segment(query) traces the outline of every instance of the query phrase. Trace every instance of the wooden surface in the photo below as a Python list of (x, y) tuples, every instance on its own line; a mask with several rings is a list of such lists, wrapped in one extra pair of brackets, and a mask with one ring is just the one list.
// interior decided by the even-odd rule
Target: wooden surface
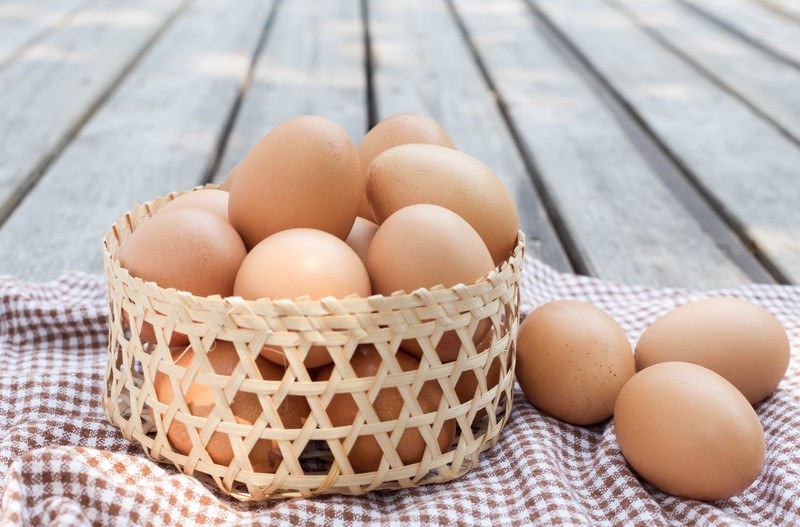
[(531, 253), (560, 270), (590, 274), (625, 283), (709, 288), (750, 282), (800, 282), (800, 20), (795, 3), (783, 0), (372, 0), (247, 0), (231, 6), (211, 0), (31, 0), (0, 0), (0, 271), (35, 280), (51, 279), (66, 271), (101, 272), (100, 241), (108, 226), (134, 203), (223, 178), (261, 136), (278, 123), (295, 115), (320, 114), (338, 121), (358, 144), (366, 130), (380, 119), (402, 111), (424, 112), (441, 122), (460, 149), (490, 166), (512, 191)]

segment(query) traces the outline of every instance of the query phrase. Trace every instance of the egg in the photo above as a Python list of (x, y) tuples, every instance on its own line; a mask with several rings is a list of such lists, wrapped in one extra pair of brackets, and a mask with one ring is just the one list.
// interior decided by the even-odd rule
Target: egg
[(206, 210), (215, 213), (226, 222), (228, 221), (228, 193), (221, 190), (213, 189), (202, 189), (183, 194), (161, 207), (158, 212), (161, 213), (179, 208), (192, 208)]
[[(365, 178), (369, 164), (380, 153), (390, 148), (404, 144), (416, 143), (431, 144), (453, 149), (455, 146), (443, 127), (430, 117), (420, 113), (406, 112), (388, 117), (377, 124), (365, 135), (358, 149), (358, 153), (362, 172)], [(362, 195), (358, 211), (359, 216), (372, 221), (374, 220), (365, 191)]]
[[(201, 296), (219, 295), (223, 297), (231, 296), (238, 270), (246, 255), (245, 246), (235, 229), (217, 214), (207, 210), (180, 207), (167, 211), (160, 211), (137, 227), (118, 251), (119, 264), (133, 276), (156, 283), (162, 288), (173, 288)], [(154, 343), (157, 339), (152, 326), (145, 321), (139, 333), (143, 340)], [(168, 345), (184, 345), (188, 343), (188, 336), (178, 333), (173, 333)]]
[[(361, 435), (354, 443), (348, 454), (349, 461), (354, 467), (363, 471), (374, 471), (378, 469), (383, 455), (383, 449), (373, 435)], [(327, 407), (326, 411), (334, 427), (347, 426), (352, 425), (361, 412), (353, 396), (345, 392), (333, 396)], [(375, 397), (372, 406), (377, 417), (381, 422), (399, 419), (405, 404), (404, 399), (399, 390), (393, 386), (381, 389)], [(371, 345), (362, 345), (356, 349), (349, 363), (358, 379), (378, 376), (383, 361), (378, 351)], [(412, 464), (421, 461), (426, 449), (426, 443), (418, 429), (411, 428), (406, 430), (401, 436), (397, 446), (397, 452), (403, 464)], [(417, 401), (423, 413), (437, 412), (442, 396), (442, 390), (436, 381), (427, 381), (422, 386), (417, 397)], [(443, 425), (437, 437), (437, 443), (441, 452), (447, 452), (455, 436), (455, 420), (448, 420)], [(395, 356), (402, 371), (412, 371), (419, 368), (419, 361), (402, 352), (398, 352)], [(332, 364), (320, 371), (315, 380), (326, 381), (330, 379), (336, 366)], [(360, 392), (365, 397), (372, 397), (364, 390)]]
[(525, 397), (538, 409), (565, 422), (580, 425), (589, 425), (605, 420), (613, 414), (615, 401), (622, 387), (635, 373), (633, 351), (625, 333), (612, 317), (602, 310), (589, 303), (575, 300), (556, 300), (540, 306), (527, 316), (518, 330), (516, 376)]
[(516, 244), (519, 225), (518, 215), (513, 199), (501, 180), (487, 167), (477, 160), (463, 153), (441, 146), (418, 144), (409, 144), (395, 147), (385, 151), (376, 157), (369, 166), (366, 182), (366, 190), (372, 212), (377, 223), (381, 224), (397, 210), (410, 205), (424, 203), (439, 205), (453, 211), (462, 217), (478, 232), (488, 249), (495, 264), (505, 261)]
[[(243, 261), (236, 277), (233, 292), (237, 296), (253, 300), (267, 297), (273, 300), (284, 299), (295, 299), (304, 295), (313, 301), (328, 297), (343, 298), (352, 295), (366, 297), (371, 294), (370, 282), (366, 269), (357, 254), (342, 240), (328, 233), (312, 229), (290, 229), (270, 236), (254, 247)], [(331, 362), (330, 356), (324, 346), (312, 346), (305, 359), (305, 367), (312, 368)], [(288, 364), (281, 349), (268, 346), (261, 352), (267, 359), (282, 365)]]
[[(255, 471), (274, 473), (282, 461), (282, 456), (277, 441), (258, 439), (248, 456)], [(198, 382), (190, 384), (183, 396), (190, 413), (195, 416), (208, 417), (217, 405), (211, 388)], [(296, 429), (301, 428), (310, 411), (305, 397), (287, 396), (276, 410), (284, 429)], [(240, 359), (232, 343), (224, 341), (216, 341), (214, 346), (206, 355), (215, 373), (222, 375), (231, 375), (239, 363)], [(262, 408), (257, 395), (240, 391), (229, 405), (237, 424), (252, 424), (261, 416)], [(214, 432), (205, 447), (213, 462), (229, 466), (234, 456), (230, 441), (226, 433)], [(190, 453), (192, 445), (186, 426), (178, 421), (173, 421), (167, 432), (169, 442), (175, 450), (185, 455)], [(157, 398), (161, 403), (170, 404), (174, 401), (173, 387), (168, 376), (157, 371), (153, 384)], [(281, 380), (286, 370), (258, 356), (255, 361), (262, 378), (266, 380)], [(194, 351), (191, 347), (173, 352), (173, 362), (180, 366), (187, 367), (194, 356)]]
[(378, 225), (362, 217), (357, 217), (350, 233), (345, 241), (356, 253), (365, 265), (367, 260), (368, 250), (373, 238), (378, 229)]
[(240, 233), (249, 249), (265, 238), (280, 231), (296, 228), (312, 228), (328, 232), (344, 241), (354, 224), (364, 185), (356, 149), (345, 131), (337, 124), (325, 118), (313, 116), (302, 116), (287, 121), (277, 126), (258, 142), (238, 166), (229, 193), (229, 221)]
[(790, 358), (790, 346), (787, 334), (780, 322), (767, 310), (762, 307), (741, 299), (726, 297), (706, 299), (682, 305), (659, 318), (647, 328), (637, 343), (635, 356), (637, 371), (655, 364), (670, 361), (692, 362), (710, 369), (721, 375), (739, 389), (752, 405), (765, 399), (778, 385), (786, 373)]
[(729, 498), (744, 490), (757, 479), (764, 464), (766, 444), (763, 429), (756, 414), (745, 397), (731, 383), (707, 368), (684, 362), (664, 362), (649, 367), (636, 374), (622, 389), (616, 403), (614, 425), (620, 450), (633, 469), (647, 481), (667, 493), (697, 500), (716, 500)]
[[(377, 230), (368, 251), (367, 268), (374, 292), (386, 295), (399, 291), (410, 293), (419, 288), (431, 288), (437, 285), (451, 287), (460, 283), (469, 285), (486, 276), (494, 267), (491, 255), (477, 232), (463, 219), (452, 211), (436, 205), (420, 204), (400, 209), (387, 219)], [(442, 362), (455, 361), (462, 343), (454, 329), (443, 333), (435, 348)], [(422, 357), (423, 351), (417, 339), (406, 339), (401, 344), (402, 349), (418, 358)], [(473, 334), (474, 343), (480, 342), (491, 325), (487, 318), (477, 324)]]

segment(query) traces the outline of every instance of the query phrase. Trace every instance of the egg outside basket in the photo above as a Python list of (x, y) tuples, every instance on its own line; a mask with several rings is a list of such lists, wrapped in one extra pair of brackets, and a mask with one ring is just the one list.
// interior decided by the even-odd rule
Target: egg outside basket
[[(395, 489), (448, 481), (461, 476), (478, 464), (479, 454), (495, 445), (510, 415), (513, 397), (516, 336), (519, 323), (519, 284), (523, 262), (524, 234), (520, 232), (518, 242), (510, 258), (478, 284), (418, 290), (410, 294), (310, 301), (249, 301), (236, 297), (199, 297), (132, 277), (116, 260), (117, 251), (135, 228), (180, 193), (175, 193), (134, 208), (114, 223), (104, 238), (104, 260), (109, 289), (109, 349), (102, 403), (107, 418), (156, 461), (173, 463), (182, 472), (212, 481), (224, 492), (242, 501), (330, 494), (362, 494), (375, 489)], [(384, 453), (378, 470), (363, 473), (350, 466), (347, 455), (358, 435), (374, 434)], [(283, 348), (288, 364), (282, 380), (263, 380), (254, 362), (265, 343)], [(351, 355), (359, 344), (373, 344), (383, 360), (376, 377), (357, 378), (348, 367)], [(284, 429), (276, 409), (287, 396), (305, 396), (311, 412), (301, 429)], [(284, 458), (274, 473), (255, 472), (248, 455), (258, 439), (272, 440)], [(326, 346), (337, 367), (329, 380), (316, 382), (302, 362), (310, 346)], [(337, 393), (350, 393), (360, 408), (352, 426), (333, 427), (325, 408)], [(232, 375), (216, 375), (206, 355), (217, 339), (232, 342), (240, 359)], [(399, 418), (380, 422), (371, 405), (380, 388), (395, 387), (405, 400)], [(417, 428), (427, 444), (421, 461), (403, 465), (395, 447), (406, 429)], [(216, 403), (207, 417), (191, 415), (182, 392), (191, 383), (204, 384), (211, 392)], [(237, 423), (229, 405), (237, 393), (256, 393), (262, 413), (252, 424)], [(417, 338), (424, 352), (418, 370), (402, 371), (394, 355), (402, 339)], [(172, 332), (187, 334), (194, 353), (186, 368), (173, 363), (168, 343)], [(433, 348), (445, 331), (453, 330), (462, 344), (456, 361), (442, 364)], [(443, 394), (438, 409), (424, 414), (415, 398), (426, 381), (438, 382)], [(229, 465), (216, 464), (205, 449), (211, 437), (226, 434), (234, 456)], [(177, 452), (166, 438), (171, 423), (184, 423), (191, 441), (191, 452)], [(157, 399), (153, 382), (158, 371), (169, 379), (175, 395), (170, 405)], [(461, 403), (454, 388), (465, 373), (478, 379), (474, 397)], [(450, 447), (441, 451), (436, 439), (444, 422), (456, 420), (456, 435)], [(481, 319), (491, 319), (492, 327), (479, 347), (470, 336)], [(137, 332), (143, 322), (153, 325), (157, 344), (142, 343)], [(487, 375), (494, 362), (499, 362), (499, 382), (487, 384)]]

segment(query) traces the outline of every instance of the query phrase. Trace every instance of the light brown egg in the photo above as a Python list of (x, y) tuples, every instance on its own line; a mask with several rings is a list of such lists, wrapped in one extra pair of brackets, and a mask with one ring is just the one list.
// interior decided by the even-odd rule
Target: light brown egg
[[(365, 178), (369, 164), (380, 153), (390, 148), (401, 145), (415, 143), (430, 144), (455, 149), (454, 144), (442, 126), (430, 117), (420, 113), (406, 112), (388, 117), (377, 124), (366, 134), (358, 149), (359, 158), (362, 172)], [(358, 215), (371, 221), (375, 221), (365, 192), (362, 196), (358, 211)]]
[[(343, 298), (354, 294), (365, 298), (371, 294), (370, 281), (363, 263), (355, 252), (341, 239), (322, 231), (311, 229), (290, 229), (270, 236), (254, 247), (243, 261), (235, 281), (234, 294), (253, 301), (260, 298), (281, 299), (294, 299), (307, 295), (312, 301), (328, 297)], [(312, 368), (326, 364), (332, 360), (324, 346), (312, 346), (305, 360), (306, 367)], [(267, 359), (282, 365), (287, 364), (283, 352), (277, 348), (265, 347), (262, 353)]]
[(758, 477), (765, 459), (765, 441), (763, 429), (755, 412), (743, 395), (731, 384), (713, 371), (694, 364), (682, 362), (665, 362), (647, 368), (636, 374), (622, 389), (616, 403), (614, 422), (617, 439), (622, 453), (633, 469), (649, 482), (667, 493), (697, 500), (714, 500), (730, 498), (751, 485)]
[[(383, 456), (383, 450), (373, 435), (365, 435), (357, 438), (347, 458), (354, 467), (363, 471), (376, 471)], [(327, 409), (327, 413), (334, 427), (352, 425), (360, 411), (358, 406), (350, 394), (339, 394), (332, 397)], [(380, 421), (390, 421), (398, 418), (404, 406), (404, 399), (397, 388), (383, 388), (379, 392), (372, 405)], [(411, 464), (419, 462), (424, 455), (426, 444), (418, 429), (408, 429), (402, 435), (397, 447), (397, 452), (403, 464)], [(376, 376), (382, 363), (380, 355), (374, 347), (365, 345), (356, 349), (350, 363), (357, 377), (362, 378)], [(442, 396), (442, 390), (436, 381), (427, 381), (422, 387), (417, 397), (421, 410), (426, 413), (434, 412), (438, 409)], [(437, 443), (442, 453), (448, 451), (455, 434), (455, 420), (450, 420), (445, 422), (437, 438)], [(419, 361), (402, 352), (397, 352), (396, 357), (403, 372), (419, 369)], [(331, 364), (319, 372), (315, 380), (324, 381), (329, 380), (336, 366)]]
[(519, 223), (516, 207), (510, 194), (500, 179), (487, 167), (475, 159), (465, 154), (451, 149), (432, 145), (411, 144), (394, 147), (378, 155), (370, 164), (366, 181), (366, 189), (372, 211), (377, 223), (381, 224), (396, 211), (407, 206), (420, 203), (430, 203), (450, 209), (465, 219), (479, 234), (489, 250), (495, 264), (505, 261), (516, 243)]
[(767, 310), (762, 307), (741, 299), (725, 297), (701, 300), (680, 306), (660, 318), (648, 327), (637, 343), (635, 356), (637, 371), (660, 362), (675, 361), (691, 362), (708, 368), (723, 376), (743, 393), (750, 403), (754, 404), (769, 396), (778, 385), (786, 373), (790, 358), (790, 346), (787, 334), (780, 322)]
[(206, 210), (215, 213), (226, 222), (228, 221), (228, 193), (221, 190), (213, 189), (202, 189), (183, 194), (164, 205), (158, 212), (161, 213), (179, 208), (190, 208)]
[[(259, 439), (248, 455), (254, 471), (274, 473), (282, 461), (282, 456), (277, 441)], [(217, 405), (211, 388), (198, 383), (192, 383), (183, 396), (192, 415), (203, 417), (208, 417)], [(277, 409), (284, 429), (301, 428), (310, 411), (306, 398), (295, 396), (288, 396)], [(214, 348), (206, 354), (214, 372), (220, 375), (231, 375), (239, 363), (239, 357), (233, 345), (225, 341), (216, 341)], [(263, 412), (257, 395), (253, 393), (239, 392), (230, 404), (231, 410), (238, 424), (253, 424)], [(215, 464), (229, 465), (234, 456), (230, 440), (225, 433), (214, 432), (205, 448)], [(185, 425), (174, 420), (166, 434), (174, 450), (186, 455), (192, 450), (192, 443)], [(154, 387), (158, 400), (170, 405), (174, 399), (174, 393), (169, 378), (159, 371), (154, 378)], [(262, 357), (257, 357), (256, 363), (262, 378), (266, 380), (281, 380), (285, 373), (284, 369), (266, 360)], [(194, 355), (192, 348), (173, 352), (173, 361), (180, 366), (188, 366)]]
[[(437, 285), (451, 287), (459, 283), (470, 285), (488, 274), (495, 267), (491, 257), (481, 238), (466, 221), (450, 210), (435, 205), (421, 204), (407, 207), (396, 212), (380, 226), (373, 239), (368, 252), (367, 267), (374, 292), (386, 295), (399, 291), (410, 293), (419, 288), (431, 288)], [(443, 362), (456, 360), (461, 343), (455, 330), (445, 332), (436, 346), (436, 351)], [(402, 349), (418, 358), (422, 357), (422, 349), (417, 339), (407, 339), (400, 344)], [(474, 342), (479, 343), (491, 325), (489, 320), (485, 319), (479, 323), (473, 335)]]
[(378, 225), (362, 217), (357, 217), (350, 233), (345, 241), (356, 253), (366, 266), (368, 250), (374, 236), (378, 229)]
[(232, 185), (234, 178), (235, 180), (237, 170), (239, 165), (237, 164), (230, 170), (221, 184), (218, 189), (226, 192), (229, 192)]
[(540, 410), (565, 422), (581, 425), (589, 425), (605, 420), (613, 414), (616, 397), (622, 387), (635, 373), (632, 349), (624, 331), (609, 314), (589, 303), (575, 300), (557, 300), (540, 306), (528, 315), (518, 329), (516, 377), (527, 399)]
[[(231, 295), (238, 270), (247, 253), (243, 242), (233, 227), (213, 212), (191, 208), (178, 208), (168, 211), (161, 211), (137, 227), (118, 252), (119, 263), (134, 276), (144, 280), (156, 282), (161, 287), (187, 291), (199, 296), (219, 295), (225, 297)], [(140, 333), (141, 338), (152, 343), (157, 342), (152, 326), (145, 322)], [(169, 345), (184, 345), (188, 343), (188, 336), (174, 332)]]
[(350, 231), (355, 220), (364, 185), (356, 150), (346, 132), (337, 124), (324, 117), (305, 116), (292, 119), (277, 126), (259, 141), (239, 165), (230, 189), (229, 208), (229, 221), (240, 233), (249, 249), (265, 238), (280, 231), (296, 228), (311, 228), (326, 231), (344, 240)]

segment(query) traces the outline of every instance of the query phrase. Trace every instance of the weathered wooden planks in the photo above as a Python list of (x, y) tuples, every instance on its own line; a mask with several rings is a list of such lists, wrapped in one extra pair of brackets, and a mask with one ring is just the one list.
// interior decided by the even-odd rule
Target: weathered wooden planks
[(532, 3), (576, 45), (593, 66), (642, 118), (669, 151), (692, 175), (716, 203), (720, 212), (741, 230), (778, 272), (791, 281), (800, 282), (800, 209), (796, 205), (800, 200), (800, 149), (748, 108), (649, 37), (620, 12), (599, 1), (587, 0), (565, 4), (557, 1), (539, 0)]
[[(652, 32), (681, 54), (686, 59), (695, 63), (715, 79), (755, 108), (800, 143), (800, 71), (764, 53), (710, 22), (697, 16), (673, 2), (666, 0), (610, 0), (613, 4), (618, 5), (638, 23)], [(797, 29), (800, 34), (800, 24)]]
[(492, 93), (449, 11), (444, 1), (399, 1), (378, 0), (369, 3), (369, 28), (372, 44), (375, 100), (378, 119), (406, 111), (416, 111), (430, 115), (444, 126), (460, 150), (482, 161), (499, 175), (514, 196), (520, 213), (521, 225), (530, 237), (529, 251), (562, 271), (570, 268), (569, 262), (531, 181), (523, 160)]
[(173, 190), (190, 188), (205, 179), (232, 106), (249, 71), (252, 55), (259, 40), (272, 3), (255, 0), (238, 2), (236, 9), (215, 0), (198, 0), (176, 20), (52, 166), (0, 230), (0, 272), (10, 272), (22, 277), (40, 279), (56, 276), (65, 270), (101, 271), (101, 239), (112, 222), (135, 203), (151, 199)]
[(124, 3), (107, 0), (81, 10), (56, 31), (27, 49), (6, 68), (0, 71), (0, 222), (4, 219), (48, 164), (107, 94), (137, 55), (159, 31), (179, 5), (178, 0), (132, 0)]
[(56, 27), (77, 10), (96, 1), (94, 0), (12, 0), (0, 2), (0, 70), (15, 58), (24, 49), (48, 31)]
[(682, 3), (722, 25), (722, 26), (770, 52), (776, 56), (800, 68), (800, 32), (795, 22), (768, 9), (754, 1), (748, 0), (677, 0)]
[(258, 58), (248, 90), (244, 97), (226, 146), (223, 160), (214, 180), (221, 181), (232, 167), (242, 159), (259, 138), (280, 122), (299, 115), (310, 114), (325, 116), (339, 123), (350, 135), (357, 146), (367, 127), (367, 101), (363, 21), (358, 0), (341, 0), (321, 2), (310, 0), (293, 0), (280, 3), (263, 49)]
[(462, 19), (521, 137), (535, 158), (539, 172), (591, 274), (620, 282), (693, 287), (715, 287), (748, 282), (743, 272), (721, 252), (712, 238), (704, 232), (642, 158), (611, 113), (581, 77), (548, 45), (523, 0), (496, 0), (490, 3), (474, 0), (454, 0), (454, 6)]
[(795, 0), (760, 0), (761, 3), (784, 15), (800, 22), (800, 4)]

